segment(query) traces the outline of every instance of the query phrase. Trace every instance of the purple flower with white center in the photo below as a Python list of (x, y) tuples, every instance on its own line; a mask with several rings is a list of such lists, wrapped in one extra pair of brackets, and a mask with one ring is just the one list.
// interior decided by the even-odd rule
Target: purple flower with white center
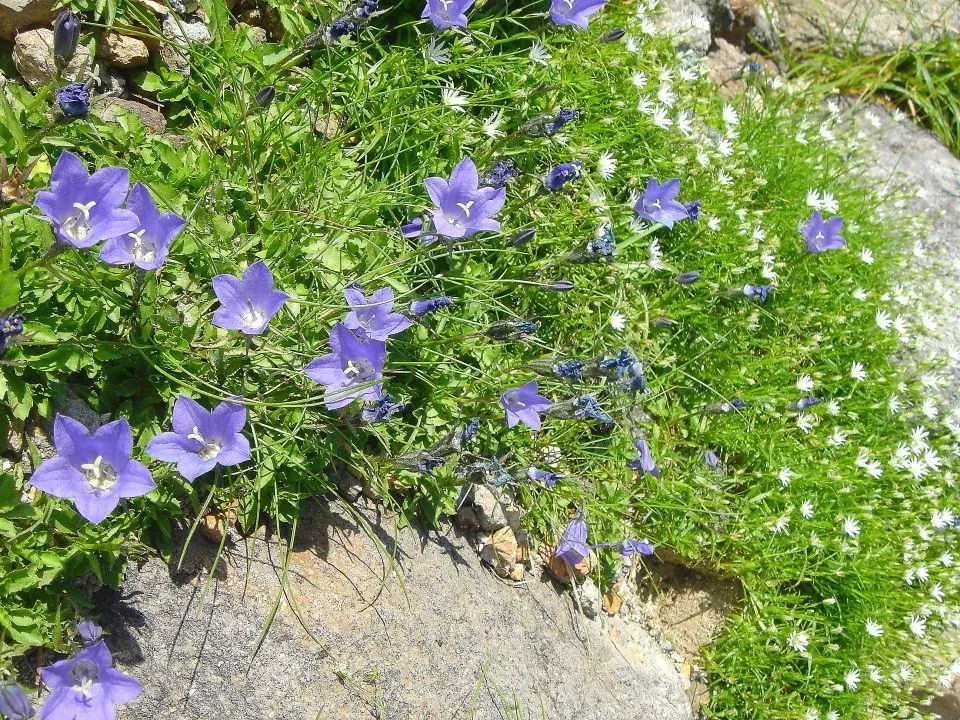
[(90, 94), (88, 89), (83, 83), (77, 82), (73, 82), (59, 88), (56, 91), (57, 102), (62, 112), (69, 117), (81, 117), (86, 115), (89, 111), (90, 99)]
[(422, 300), (415, 300), (410, 303), (409, 310), (409, 314), (415, 317), (420, 318), (444, 308), (451, 307), (454, 303), (453, 298), (446, 296), (441, 296), (437, 297)]
[(126, 419), (122, 418), (102, 426), (91, 435), (81, 423), (65, 415), (57, 415), (54, 422), (54, 444), (58, 455), (43, 462), (34, 472), (29, 481), (31, 485), (52, 496), (72, 499), (79, 514), (94, 524), (99, 524), (115, 509), (121, 499), (145, 495), (154, 489), (155, 485), (148, 470), (144, 465), (130, 457), (133, 446), (132, 432)]
[(375, 340), (385, 341), (390, 335), (398, 333), (408, 328), (413, 322), (403, 314), (391, 312), (394, 302), (394, 290), (389, 287), (382, 288), (367, 298), (359, 288), (349, 287), (343, 291), (346, 301), (351, 310), (343, 321), (344, 325), (359, 335), (363, 335)]
[(648, 442), (643, 438), (639, 438), (633, 442), (639, 454), (637, 458), (627, 463), (627, 467), (639, 471), (641, 475), (648, 473), (654, 477), (659, 478), (661, 473), (653, 458)]
[(28, 697), (21, 687), (15, 685), (11, 685), (0, 688), (0, 716), (9, 720), (27, 720), (36, 716), (35, 711)]
[(606, 4), (607, 0), (552, 0), (549, 14), (553, 23), (559, 26), (566, 26), (575, 25), (585, 30), (588, 26), (590, 17), (597, 12)]
[(676, 222), (689, 218), (687, 207), (675, 199), (680, 190), (680, 180), (676, 178), (670, 179), (661, 185), (656, 179), (650, 178), (646, 189), (635, 205), (633, 210), (640, 218), (663, 225), (671, 229)]
[(564, 184), (581, 176), (582, 162), (577, 160), (569, 162), (560, 164), (551, 169), (543, 179), (543, 183), (545, 187), (552, 192), (557, 192), (561, 190)]
[(588, 527), (585, 520), (581, 514), (570, 521), (562, 534), (554, 554), (571, 566), (575, 566), (591, 555), (591, 549), (587, 542)]
[(536, 467), (529, 467), (527, 473), (528, 477), (531, 481), (538, 482), (550, 489), (554, 488), (558, 480), (567, 477), (561, 473), (543, 470)]
[(621, 545), (621, 555), (624, 557), (630, 557), (635, 554), (639, 554), (643, 556), (648, 556), (652, 555), (654, 551), (654, 547), (649, 541), (645, 540), (625, 539)]
[(91, 645), (102, 640), (102, 628), (93, 621), (85, 620), (78, 623), (78, 633), (84, 645)]
[(844, 221), (840, 216), (828, 219), (824, 219), (818, 211), (814, 211), (808, 224), (801, 227), (800, 231), (806, 243), (807, 251), (814, 253), (819, 253), (846, 247), (846, 240), (839, 234)]
[(99, 254), (100, 260), (112, 265), (133, 265), (142, 270), (150, 271), (158, 269), (166, 260), (171, 242), (184, 226), (185, 220), (174, 212), (160, 213), (148, 189), (141, 183), (137, 182), (130, 191), (126, 203), (127, 208), (135, 212), (139, 220), (139, 228), (122, 236), (107, 240)]
[(382, 390), (382, 372), (386, 358), (386, 346), (383, 341), (358, 337), (342, 323), (336, 323), (330, 331), (329, 346), (333, 352), (313, 360), (303, 371), (309, 378), (326, 387), (324, 402), (329, 409), (336, 409), (346, 406), (355, 398), (371, 401), (379, 400)]
[(57, 662), (41, 670), (42, 681), (53, 691), (46, 701), (41, 712), (41, 720), (108, 720), (115, 717), (114, 706), (127, 704), (137, 698), (145, 690), (138, 681), (114, 668), (112, 657), (103, 641), (79, 651), (75, 657)]
[(531, 381), (526, 384), (517, 388), (505, 390), (501, 395), (500, 400), (505, 410), (508, 427), (512, 428), (520, 422), (535, 430), (539, 430), (541, 426), (540, 412), (554, 406), (550, 400), (538, 394), (538, 386), (536, 381)]
[(212, 323), (218, 327), (231, 330), (238, 330), (247, 335), (260, 335), (265, 331), (271, 319), (291, 296), (274, 288), (272, 274), (263, 261), (259, 261), (246, 268), (241, 278), (226, 274), (217, 275), (212, 280), (214, 291), (222, 306), (213, 315)]
[(250, 459), (249, 440), (241, 433), (246, 421), (246, 409), (242, 404), (235, 402), (223, 402), (210, 412), (190, 397), (180, 396), (174, 403), (172, 415), (173, 432), (162, 433), (152, 438), (144, 450), (156, 460), (177, 463), (177, 470), (185, 479), (191, 482), (219, 465), (225, 467), (241, 463)]
[(427, 192), (436, 206), (432, 211), (433, 227), (436, 232), (447, 238), (464, 238), (481, 231), (500, 231), (500, 223), (492, 218), (504, 205), (506, 196), (504, 188), (480, 187), (477, 168), (473, 160), (467, 156), (453, 170), (449, 182), (439, 177), (428, 177), (424, 182)]
[(468, 21), (465, 13), (472, 5), (475, 0), (428, 0), (420, 18), (429, 18), (437, 29), (441, 30), (453, 27), (466, 27)]
[(120, 207), (127, 194), (129, 183), (128, 170), (117, 167), (106, 167), (89, 175), (80, 158), (67, 151), (62, 151), (52, 171), (49, 191), (38, 192), (34, 203), (52, 223), (58, 243), (81, 249), (90, 247), (103, 240), (120, 236), (133, 231), (139, 226), (139, 220), (134, 212)]

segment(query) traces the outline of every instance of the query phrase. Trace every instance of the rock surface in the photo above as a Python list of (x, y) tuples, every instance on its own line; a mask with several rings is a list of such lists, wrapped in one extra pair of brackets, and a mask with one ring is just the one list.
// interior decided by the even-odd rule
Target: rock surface
[(711, 45), (712, 39), (711, 18), (706, 8), (706, 0), (671, 0), (670, 2), (662, 3), (651, 17), (655, 31), (659, 34), (675, 36), (678, 50), (688, 52), (698, 57), (706, 55)]
[(146, 44), (139, 39), (110, 32), (101, 36), (97, 49), (97, 57), (105, 60), (112, 65), (123, 68), (133, 68), (145, 66), (149, 60), (149, 50)]
[(40, 25), (46, 25), (52, 22), (57, 13), (54, 9), (55, 0), (0, 0), (0, 39), (7, 40), (12, 40), (18, 31)]
[[(56, 78), (57, 71), (53, 53), (53, 31), (49, 29), (38, 29), (20, 33), (16, 38), (12, 56), (18, 72), (30, 88), (34, 90), (52, 82)], [(76, 53), (63, 72), (65, 78), (72, 81), (84, 81), (89, 78), (93, 71), (91, 54), (89, 48), (79, 44)]]
[(801, 50), (837, 43), (844, 48), (856, 48), (866, 56), (894, 51), (900, 47), (918, 41), (934, 41), (947, 35), (960, 33), (960, 4), (955, 0), (899, 0), (893, 3), (886, 0), (776, 0), (771, 3), (775, 26), (787, 46)]
[[(483, 568), (468, 542), (449, 531), (422, 535), (364, 511), (384, 556), (356, 518), (324, 507), (306, 511), (291, 553), (283, 597), (282, 568), (287, 553), (282, 542), (258, 538), (248, 555), (244, 541), (227, 547), (213, 570), (216, 546), (196, 536), (179, 571), (154, 558), (129, 571), (122, 596), (100, 598), (99, 611), (118, 664), (146, 685), (145, 695), (122, 711), (120, 717), (162, 720), (225, 717), (241, 720), (321, 718), (325, 720), (470, 718), (480, 720), (508, 717), (597, 720), (690, 720), (690, 711), (682, 682), (672, 662), (639, 624), (617, 617), (590, 621), (577, 614), (571, 599), (540, 579), (512, 587)], [(258, 639), (276, 603), (276, 617), (257, 654)]]
[(166, 119), (158, 110), (138, 101), (113, 97), (109, 98), (99, 98), (94, 102), (93, 112), (99, 116), (105, 123), (115, 120), (121, 115), (121, 111), (129, 112), (137, 116), (142, 124), (153, 133), (161, 133), (165, 131), (167, 126)]
[(164, 36), (179, 44), (190, 42), (205, 44), (210, 43), (212, 39), (209, 29), (205, 23), (198, 19), (190, 20), (178, 17), (169, 13), (163, 20), (161, 28)]

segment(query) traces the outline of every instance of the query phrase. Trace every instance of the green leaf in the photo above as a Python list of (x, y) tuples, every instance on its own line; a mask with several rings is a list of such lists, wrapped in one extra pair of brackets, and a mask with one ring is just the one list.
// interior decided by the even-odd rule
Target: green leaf
[(0, 312), (16, 306), (19, 302), (20, 294), (20, 285), (18, 277), (12, 272), (8, 270), (4, 270), (0, 272)]

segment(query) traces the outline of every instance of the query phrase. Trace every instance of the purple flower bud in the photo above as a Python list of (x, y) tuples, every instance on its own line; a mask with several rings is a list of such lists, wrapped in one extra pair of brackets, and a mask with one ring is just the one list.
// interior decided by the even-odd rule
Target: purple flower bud
[(91, 621), (85, 620), (78, 623), (78, 633), (84, 645), (91, 645), (99, 641), (102, 637), (102, 627)]
[(686, 204), (685, 207), (688, 218), (692, 221), (696, 221), (700, 214), (701, 206), (701, 202), (699, 200)]
[(409, 314), (419, 318), (444, 308), (451, 307), (454, 303), (453, 298), (446, 296), (441, 296), (422, 300), (415, 300), (410, 303)]
[(9, 339), (22, 333), (23, 329), (24, 316), (19, 314), (6, 317), (0, 316), (0, 358), (4, 357), (9, 346)]
[(24, 691), (18, 685), (10, 685), (0, 689), (0, 716), (9, 720), (26, 720), (35, 717), (35, 711)]
[(560, 191), (565, 183), (579, 177), (581, 173), (582, 162), (577, 160), (560, 164), (550, 170), (543, 180), (544, 186), (552, 192), (556, 192)]
[(627, 463), (627, 467), (636, 470), (641, 473), (641, 477), (644, 473), (648, 473), (654, 477), (660, 478), (660, 471), (652, 455), (648, 442), (643, 438), (639, 438), (633, 442), (639, 454), (637, 458)]
[(690, 271), (679, 274), (676, 281), (682, 285), (690, 285), (696, 283), (700, 278), (700, 273), (696, 271)]
[(53, 24), (53, 54), (56, 61), (65, 66), (73, 58), (78, 44), (81, 26), (77, 16), (73, 11), (65, 10), (58, 15)]
[(545, 286), (552, 290), (563, 292), (571, 290), (575, 287), (574, 281), (564, 280), (558, 280)]
[(558, 480), (566, 477), (563, 473), (547, 471), (534, 467), (529, 467), (527, 473), (528, 477), (531, 481), (538, 482), (551, 489), (554, 488)]
[(630, 364), (629, 372), (631, 377), (627, 388), (633, 393), (640, 392), (650, 392), (649, 387), (647, 385), (643, 365), (638, 359)]
[(513, 237), (511, 242), (515, 245), (522, 245), (528, 242), (535, 236), (536, 231), (534, 228), (530, 228), (517, 232)]
[(499, 340), (514, 340), (521, 339), (534, 333), (539, 329), (540, 324), (534, 321), (522, 320), (507, 320), (494, 322), (486, 329), (483, 334), (491, 338)]
[(653, 554), (654, 550), (653, 546), (648, 540), (641, 540), (625, 539), (621, 545), (621, 553), (623, 557), (630, 557), (635, 554), (639, 554), (643, 556), (649, 556)]
[(823, 398), (811, 396), (809, 397), (802, 398), (794, 404), (794, 409), (802, 411), (825, 402)]
[(654, 327), (661, 328), (665, 328), (672, 327), (676, 325), (675, 321), (669, 318), (663, 317), (657, 317), (653, 322)]
[(583, 380), (583, 371), (585, 367), (585, 363), (581, 360), (574, 359), (553, 364), (551, 369), (556, 376), (563, 379), (578, 381)]
[(759, 63), (751, 62), (747, 62), (743, 67), (743, 72), (748, 73), (755, 73), (761, 71), (762, 67)]
[(275, 86), (269, 85), (264, 87), (255, 94), (255, 101), (257, 105), (263, 108), (267, 108), (271, 104), (274, 99), (276, 94)]
[(56, 92), (58, 105), (64, 114), (71, 117), (81, 117), (86, 115), (89, 110), (90, 96), (89, 92), (83, 83), (75, 82), (58, 88)]
[(771, 291), (775, 289), (775, 286), (771, 284), (759, 286), (754, 286), (747, 283), (742, 289), (742, 294), (746, 297), (752, 299), (757, 299), (761, 304), (766, 302)]
[(742, 410), (747, 407), (748, 403), (742, 399), (738, 398), (734, 398), (730, 403), (732, 408), (738, 410)]
[(393, 415), (402, 412), (406, 407), (406, 403), (400, 402), (394, 402), (394, 397), (389, 393), (384, 392), (372, 407), (366, 407), (361, 410), (361, 417), (363, 421), (372, 424), (387, 422), (391, 419)]
[(400, 227), (403, 238), (414, 238), (419, 237), (423, 230), (424, 225), (424, 221), (422, 217), (417, 217), (402, 225)]
[(514, 163), (509, 159), (498, 159), (481, 180), (481, 184), (488, 185), (497, 189), (505, 187), (508, 182), (519, 175)]
[(599, 39), (600, 42), (613, 42), (622, 39), (625, 35), (625, 30), (622, 28), (613, 28), (602, 35)]
[(719, 459), (717, 455), (711, 450), (707, 450), (704, 454), (704, 460), (707, 465), (711, 468), (716, 468), (719, 464)]

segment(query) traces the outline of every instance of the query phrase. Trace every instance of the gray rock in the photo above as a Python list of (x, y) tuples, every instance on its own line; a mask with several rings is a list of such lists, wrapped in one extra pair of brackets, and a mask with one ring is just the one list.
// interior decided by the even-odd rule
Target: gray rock
[(734, 15), (733, 21), (729, 29), (725, 31), (715, 32), (715, 38), (721, 37), (734, 45), (750, 51), (760, 48), (772, 51), (779, 50), (779, 42), (769, 17), (768, 3), (764, 3), (759, 0), (733, 0), (731, 7)]
[(721, 96), (725, 98), (732, 98), (744, 89), (744, 69), (747, 64), (758, 64), (769, 77), (778, 74), (779, 70), (774, 62), (770, 59), (754, 53), (748, 54), (726, 40), (722, 38), (715, 38), (715, 48), (710, 51), (706, 57), (705, 64), (708, 78), (717, 85)]
[(499, 497), (499, 492), (484, 485), (475, 485), (473, 491), (473, 510), (480, 527), (483, 531), (489, 533), (494, 532), (508, 525), (508, 519), (505, 512), (505, 508)]
[(97, 94), (110, 94), (117, 95), (121, 93), (125, 90), (127, 81), (124, 75), (111, 71), (105, 62), (94, 62), (94, 74), (98, 81)]
[(185, 77), (191, 76), (191, 65), (186, 51), (174, 45), (164, 43), (159, 46), (158, 54), (161, 60), (169, 69)]
[(145, 66), (149, 60), (149, 50), (147, 46), (142, 40), (117, 33), (111, 32), (102, 35), (98, 44), (96, 56), (106, 61), (111, 65), (127, 69)]
[(205, 23), (198, 19), (189, 20), (180, 18), (169, 13), (163, 20), (161, 28), (163, 35), (178, 44), (184, 44), (188, 42), (207, 44), (211, 42), (212, 38), (209, 29)]
[(153, 133), (164, 133), (167, 124), (165, 117), (158, 110), (138, 101), (120, 98), (108, 98), (100, 97), (94, 102), (92, 111), (105, 122), (110, 122), (116, 120), (125, 111), (136, 115), (142, 124)]
[(675, 36), (678, 50), (687, 51), (698, 57), (706, 55), (711, 46), (712, 39), (711, 22), (700, 0), (671, 0), (660, 5), (656, 14), (651, 17), (655, 29), (658, 34)]
[(200, 6), (197, 0), (170, 0), (170, 6), (178, 15), (185, 15), (197, 12)]
[(894, 3), (883, 0), (777, 0), (772, 3), (774, 26), (787, 46), (800, 50), (836, 44), (838, 50), (855, 49), (867, 56), (889, 52), (918, 41), (932, 42), (949, 35), (956, 36), (960, 29), (960, 4), (955, 0), (900, 0)]
[(38, 25), (49, 25), (58, 13), (54, 8), (57, 0), (0, 0), (0, 39), (7, 40), (13, 40), (17, 32)]
[[(421, 534), (365, 511), (363, 521), (328, 509), (309, 508), (300, 519), (298, 534), (290, 553), (285, 586), (281, 582), (287, 551), (281, 541), (260, 536), (224, 550), (214, 570), (215, 545), (195, 537), (179, 571), (154, 558), (129, 569), (121, 594), (98, 597), (99, 616), (118, 665), (145, 684), (144, 695), (120, 711), (120, 719), (182, 720), (228, 716), (234, 720), (321, 718), (343, 720), (435, 720), (459, 717), (488, 720), (510, 717), (597, 720), (644, 718), (690, 720), (683, 679), (641, 625), (618, 618), (583, 624), (569, 597), (557, 594), (552, 585), (537, 581), (511, 587), (485, 570), (467, 541), (449, 532)], [(172, 557), (179, 558), (183, 530), (176, 535)], [(258, 640), (275, 609), (276, 613), (261, 645)]]
[[(15, 66), (23, 79), (30, 88), (35, 90), (54, 81), (57, 74), (57, 70), (53, 55), (53, 31), (49, 29), (38, 29), (20, 33), (16, 38), (12, 55)], [(63, 72), (64, 78), (71, 81), (86, 81), (92, 74), (92, 60), (89, 48), (79, 44), (76, 53)]]
[(579, 602), (580, 608), (585, 616), (591, 619), (598, 617), (601, 611), (601, 595), (598, 588), (591, 578), (587, 577), (585, 580), (574, 588), (574, 592)]

